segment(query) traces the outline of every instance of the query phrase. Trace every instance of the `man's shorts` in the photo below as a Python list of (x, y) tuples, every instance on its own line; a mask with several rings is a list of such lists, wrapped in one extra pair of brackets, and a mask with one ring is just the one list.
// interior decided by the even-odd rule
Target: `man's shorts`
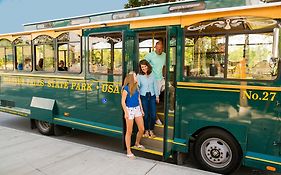
[(128, 117), (131, 121), (132, 120), (136, 117), (141, 117), (142, 115), (140, 108), (140, 106), (136, 106), (138, 107), (127, 107), (128, 113)]

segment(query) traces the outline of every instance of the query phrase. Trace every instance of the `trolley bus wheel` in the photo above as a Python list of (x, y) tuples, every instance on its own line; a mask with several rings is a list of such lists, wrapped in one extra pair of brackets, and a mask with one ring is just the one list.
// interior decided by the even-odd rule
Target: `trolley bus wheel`
[(198, 136), (194, 145), (194, 152), (195, 158), (202, 168), (212, 172), (216, 172), (222, 174), (228, 174), (234, 172), (241, 164), (242, 152), (239, 145), (235, 139), (228, 133), (220, 129), (212, 128), (213, 129), (208, 129), (201, 132)]
[(54, 125), (49, 123), (50, 122), (36, 120), (35, 122), (36, 126), (37, 127), (39, 132), (44, 135), (53, 135), (54, 133)]

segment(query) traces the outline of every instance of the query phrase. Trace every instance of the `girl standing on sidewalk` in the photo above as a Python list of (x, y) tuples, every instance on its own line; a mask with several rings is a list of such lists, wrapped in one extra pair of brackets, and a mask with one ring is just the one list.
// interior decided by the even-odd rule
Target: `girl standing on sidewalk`
[(132, 71), (126, 77), (124, 81), (124, 84), (122, 88), (122, 97), (121, 102), (124, 113), (124, 117), (126, 121), (126, 127), (125, 142), (127, 150), (127, 157), (131, 159), (135, 158), (134, 154), (131, 151), (131, 138), (133, 127), (134, 119), (138, 127), (138, 131), (135, 144), (136, 147), (142, 149), (146, 149), (140, 143), (144, 130), (143, 116), (144, 114), (140, 98), (140, 96), (138, 88), (138, 84), (136, 76), (136, 73)]
[(137, 74), (138, 84), (140, 88), (140, 94), (142, 105), (144, 110), (144, 114), (145, 132), (144, 137), (150, 137), (154, 138), (155, 134), (153, 133), (156, 117), (156, 102), (159, 103), (159, 94), (158, 85), (156, 80), (154, 76), (151, 72), (152, 72), (152, 67), (147, 60), (141, 60), (139, 63), (139, 73), (138, 76)]

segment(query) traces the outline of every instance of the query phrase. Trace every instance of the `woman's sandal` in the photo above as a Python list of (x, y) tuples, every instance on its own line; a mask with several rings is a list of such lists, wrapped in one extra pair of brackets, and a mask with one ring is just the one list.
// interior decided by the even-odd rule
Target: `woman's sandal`
[(155, 138), (156, 136), (151, 130), (149, 134), (151, 138)]
[(127, 156), (128, 158), (133, 160), (134, 159), (136, 158), (134, 154), (127, 154)]
[(140, 145), (135, 145), (135, 147), (140, 149), (144, 150), (145, 148), (143, 145), (139, 144)]
[(143, 133), (143, 137), (147, 137), (145, 138), (149, 137), (149, 132), (147, 131), (146, 130), (144, 135)]

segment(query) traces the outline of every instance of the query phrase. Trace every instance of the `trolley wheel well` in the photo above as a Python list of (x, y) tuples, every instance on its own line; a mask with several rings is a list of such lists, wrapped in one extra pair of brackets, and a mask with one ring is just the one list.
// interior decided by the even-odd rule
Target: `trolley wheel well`
[[(202, 168), (206, 170), (224, 174), (228, 174), (231, 172), (235, 171), (241, 165), (241, 161), (243, 156), (243, 152), (241, 146), (235, 136), (225, 129), (220, 127), (212, 126), (214, 127), (205, 127), (198, 130), (192, 135), (194, 139), (192, 139), (193, 143), (190, 143), (190, 151), (193, 153), (196, 160), (200, 165)], [(230, 164), (225, 164), (225, 166), (220, 167), (216, 167), (216, 162), (212, 162), (212, 160), (211, 159), (211, 164), (207, 165), (208, 160), (206, 159), (208, 158), (202, 158), (202, 151), (200, 155), (200, 149), (197, 148), (202, 146), (201, 144), (206, 142), (209, 140), (215, 140), (213, 141), (208, 141), (211, 143), (215, 145), (217, 143), (222, 143), (222, 142), (230, 149), (227, 151), (233, 152), (233, 162), (230, 158), (229, 160)], [(204, 145), (207, 146), (208, 144)], [(205, 153), (204, 151), (203, 154)], [(199, 159), (197, 158), (200, 157)]]
[(35, 123), (38, 130), (41, 134), (49, 136), (52, 135), (54, 135), (54, 124), (44, 121), (39, 120), (35, 120)]
[[(199, 129), (195, 132), (192, 134), (193, 139), (191, 139), (191, 142), (194, 143), (199, 134), (204, 131), (210, 129), (219, 129), (231, 135), (234, 140), (238, 143), (239, 143), (239, 142), (233, 134), (224, 128), (216, 126), (206, 126), (208, 127), (204, 127)], [(241, 147), (242, 146), (239, 146), (240, 152), (243, 153), (243, 151)]]
[[(233, 134), (224, 128), (216, 126), (207, 126), (209, 127), (204, 127), (199, 129), (191, 135), (193, 136), (191, 137), (195, 138), (191, 140), (194, 142), (200, 133), (206, 130), (211, 129), (219, 129), (223, 131), (228, 133), (229, 134), (233, 137), (233, 140), (234, 138), (236, 142), (239, 143), (238, 141)], [(241, 152), (242, 150), (240, 146)]]

